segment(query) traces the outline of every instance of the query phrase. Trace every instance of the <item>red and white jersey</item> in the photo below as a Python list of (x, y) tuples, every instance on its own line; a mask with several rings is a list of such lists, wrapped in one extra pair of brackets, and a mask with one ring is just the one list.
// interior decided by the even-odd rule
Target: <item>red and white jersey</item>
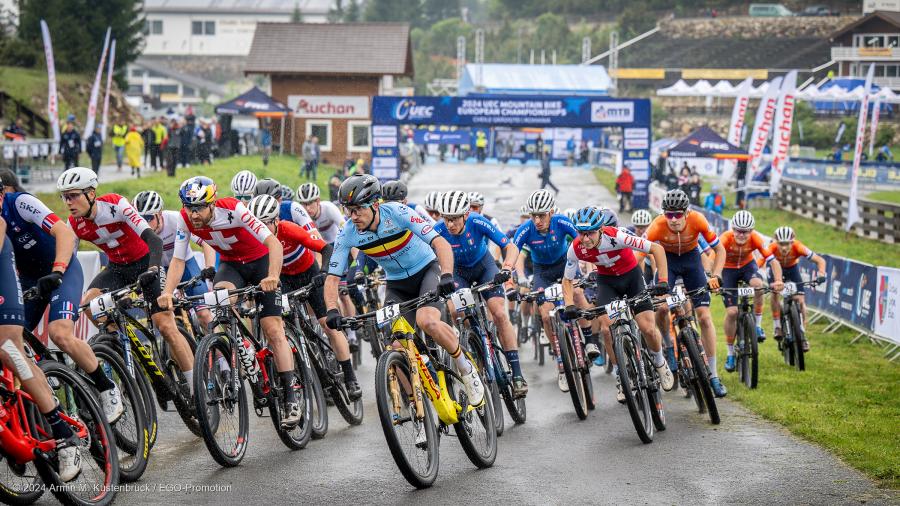
[(326, 246), (326, 242), (319, 237), (317, 232), (310, 232), (292, 222), (282, 221), (278, 224), (277, 237), (283, 248), (283, 255), (282, 274), (297, 275), (309, 269), (315, 261), (313, 251), (319, 252)]
[(149, 248), (140, 235), (150, 227), (125, 197), (117, 194), (107, 194), (97, 198), (95, 202), (96, 214), (93, 219), (69, 217), (68, 221), (75, 233), (80, 239), (89, 241), (101, 249), (108, 256), (111, 263), (120, 264), (126, 264), (134, 262), (142, 258), (149, 253)]
[(193, 228), (185, 208), (180, 212), (177, 226), (173, 256), (185, 261), (190, 254), (190, 236), (195, 235), (219, 253), (221, 262), (249, 263), (269, 254), (269, 250), (263, 243), (271, 234), (268, 228), (251, 214), (247, 207), (235, 198), (228, 197), (217, 200), (213, 209), (213, 217), (205, 227)]
[(595, 248), (586, 248), (581, 243), (581, 237), (576, 238), (569, 247), (567, 254), (567, 261), (565, 269), (565, 278), (574, 280), (579, 272), (579, 260), (595, 265), (599, 275), (616, 276), (627, 273), (637, 266), (637, 260), (633, 251), (646, 253), (650, 251), (651, 243), (645, 239), (624, 232), (614, 227), (607, 226), (602, 229), (600, 235), (600, 242)]
[[(177, 226), (180, 219), (180, 212), (168, 210), (162, 210), (160, 218), (162, 222), (162, 226), (160, 230), (157, 234), (163, 243), (162, 266), (168, 268), (171, 262), (176, 241)], [(194, 235), (190, 239), (197, 244), (202, 246), (203, 242), (199, 237)]]

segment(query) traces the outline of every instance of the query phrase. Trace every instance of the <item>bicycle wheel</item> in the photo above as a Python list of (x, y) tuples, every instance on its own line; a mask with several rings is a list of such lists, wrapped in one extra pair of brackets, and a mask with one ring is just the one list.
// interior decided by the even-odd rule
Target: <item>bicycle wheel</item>
[(590, 364), (586, 362), (585, 363), (580, 372), (582, 382), (584, 386), (586, 402), (588, 410), (594, 410), (596, 407), (594, 395), (594, 391), (592, 381), (590, 374)]
[(353, 425), (359, 425), (362, 423), (364, 414), (363, 409), (363, 402), (362, 397), (352, 402), (349, 398), (344, 385), (337, 382), (332, 386), (332, 399), (338, 411), (348, 424)]
[[(171, 399), (176, 408), (177, 413), (191, 433), (202, 438), (202, 433), (190, 399), (190, 388), (183, 372), (169, 352), (167, 343), (163, 343), (160, 349), (161, 359), (160, 363), (164, 365), (163, 370), (166, 376), (163, 381), (167, 389), (173, 394)], [(189, 343), (194, 340), (186, 330), (179, 328), (182, 334)], [(192, 347), (192, 352), (196, 352), (196, 347)]]
[(742, 314), (736, 323), (737, 329), (733, 346), (736, 363), (736, 369), (740, 382), (746, 384), (749, 388), (749, 346), (748, 337), (744, 325), (744, 319)]
[[(56, 471), (56, 457), (53, 451), (50, 461), (38, 457), (34, 462), (38, 472), (53, 494), (62, 504), (75, 505), (104, 505), (112, 503), (120, 477), (117, 451), (112, 430), (90, 387), (72, 370), (57, 362), (46, 360), (38, 364), (44, 373), (54, 394), (59, 401), (59, 409), (68, 417), (81, 425), (80, 430), (73, 428), (81, 438), (77, 448), (81, 455), (81, 472), (74, 480), (62, 483)], [(47, 426), (46, 420), (41, 419), (41, 425)]]
[(502, 400), (498, 384), (496, 377), (489, 377), (488, 370), (484, 354), (483, 343), (482, 339), (474, 330), (463, 328), (464, 333), (460, 341), (464, 343), (471, 358), (474, 360), (483, 384), (487, 386), (486, 390), (491, 390), (491, 399), (494, 404), (492, 407), (495, 413), (500, 409), (500, 416), (494, 416), (495, 427), (498, 437), (501, 436), (505, 428), (505, 421), (502, 415)]
[[(29, 505), (37, 501), (44, 494), (44, 486), (33, 461), (23, 464), (13, 462), (0, 452), (0, 499), (4, 504), (21, 505)], [(23, 401), (26, 418), (23, 422), (28, 424), (32, 434), (37, 434), (36, 423), (40, 416), (36, 405), (28, 401)]]
[[(269, 399), (269, 407), (270, 415), (277, 434), (285, 446), (293, 450), (298, 450), (304, 448), (312, 437), (312, 399), (309, 387), (305, 380), (301, 357), (293, 337), (288, 337), (288, 342), (291, 346), (294, 363), (294, 385), (286, 385), (282, 383), (280, 374), (276, 370), (273, 355), (265, 361), (272, 387), (272, 394)], [(297, 400), (300, 405), (302, 413), (300, 423), (289, 429), (282, 427), (281, 422), (283, 418), (284, 406), (282, 401), (284, 397), (273, 393), (280, 392), (287, 388), (293, 388)]]
[(658, 373), (651, 362), (649, 351), (644, 343), (642, 350), (642, 356), (647, 358), (641, 362), (644, 364), (644, 372), (647, 383), (647, 394), (652, 420), (657, 431), (664, 431), (666, 428), (666, 418), (662, 395), (661, 381)]
[(792, 328), (794, 351), (796, 366), (799, 371), (805, 371), (805, 353), (803, 349), (803, 342), (805, 338), (804, 332), (800, 324), (801, 320), (798, 304), (796, 303), (791, 304), (790, 315), (790, 324)]
[(696, 363), (692, 360), (687, 347), (687, 342), (696, 339), (696, 335), (692, 327), (687, 327), (678, 334), (678, 344), (680, 348), (679, 357), (681, 361), (678, 371), (682, 378), (684, 378), (686, 397), (691, 397), (694, 401), (698, 409), (698, 413), (702, 414), (706, 412), (706, 408), (701, 391), (700, 382), (696, 368)]
[(138, 480), (143, 474), (147, 466), (149, 454), (149, 434), (145, 424), (147, 418), (144, 413), (140, 390), (135, 379), (129, 376), (125, 363), (115, 350), (104, 344), (97, 342), (92, 348), (98, 360), (99, 365), (108, 377), (116, 384), (120, 391), (124, 412), (112, 426), (118, 448), (120, 475), (121, 479), (126, 482), (132, 482)]
[[(194, 377), (195, 407), (203, 439), (213, 459), (222, 466), (229, 467), (238, 466), (246, 453), (249, 429), (248, 406), (242, 372), (233, 356), (233, 351), (226, 335), (221, 333), (207, 335), (200, 341), (195, 358)], [(219, 356), (231, 358), (234, 365), (228, 371), (221, 368), (218, 360)]]
[(569, 392), (577, 415), (579, 419), (583, 420), (587, 418), (588, 414), (587, 402), (584, 385), (577, 367), (577, 359), (573, 340), (566, 325), (561, 321), (559, 316), (557, 316), (556, 329), (557, 327), (557, 335), (564, 371), (569, 388)]
[[(303, 371), (304, 383), (307, 386), (311, 400), (312, 439), (319, 439), (324, 438), (328, 430), (328, 414), (326, 396), (318, 375), (309, 359), (309, 350), (308, 347), (300, 351), (300, 359), (299, 363)], [(299, 332), (295, 328), (293, 332)], [(303, 346), (307, 346), (304, 340)], [(307, 360), (303, 360), (304, 356)]]
[(744, 369), (742, 378), (744, 383), (748, 388), (755, 389), (758, 383), (758, 371), (759, 367), (758, 360), (758, 340), (755, 327), (755, 322), (749, 314), (745, 314), (741, 324), (742, 332), (744, 337), (742, 351), (742, 362)]
[(624, 395), (630, 416), (638, 436), (643, 443), (648, 444), (652, 442), (654, 427), (647, 397), (646, 392), (642, 387), (640, 375), (641, 366), (637, 356), (637, 350), (632, 336), (623, 326), (619, 325), (615, 328), (613, 336), (613, 346), (618, 365), (618, 372), (621, 388)]
[[(423, 392), (413, 393), (409, 364), (406, 355), (398, 351), (387, 351), (379, 357), (375, 375), (375, 391), (379, 417), (386, 441), (396, 465), (409, 483), (419, 489), (430, 487), (437, 477), (439, 466), (439, 442), (434, 410), (428, 397)], [(421, 397), (425, 412), (417, 415), (414, 399), (417, 395)], [(416, 443), (417, 435), (421, 436), (420, 441)]]
[(707, 366), (701, 355), (698, 337), (692, 328), (685, 342), (697, 381), (699, 392), (694, 392), (696, 396), (696, 401), (704, 403), (709, 414), (710, 419), (712, 424), (720, 424), (720, 419), (710, 382), (710, 374)]
[(795, 364), (795, 354), (793, 326), (789, 316), (790, 314), (790, 306), (785, 304), (781, 317), (781, 325), (783, 336), (780, 346), (785, 364), (793, 367)]
[(505, 376), (503, 381), (497, 382), (502, 385), (499, 390), (506, 408), (515, 424), (521, 424), (525, 423), (527, 416), (526, 404), (524, 398), (516, 399), (512, 391), (512, 374), (510, 366), (504, 353), (495, 347), (495, 367), (501, 375)]
[[(459, 413), (459, 420), (454, 426), (454, 430), (464, 451), (471, 462), (478, 468), (487, 468), (492, 466), (496, 458), (498, 437), (495, 419), (493, 393), (492, 389), (485, 389), (484, 393), (485, 397), (484, 402), (480, 408), (467, 407), (464, 411)], [(458, 401), (465, 395), (464, 385), (451, 374), (447, 374), (446, 377), (448, 389), (454, 399)], [(484, 373), (479, 370), (479, 375), (484, 377)], [(474, 360), (471, 353), (470, 360)]]

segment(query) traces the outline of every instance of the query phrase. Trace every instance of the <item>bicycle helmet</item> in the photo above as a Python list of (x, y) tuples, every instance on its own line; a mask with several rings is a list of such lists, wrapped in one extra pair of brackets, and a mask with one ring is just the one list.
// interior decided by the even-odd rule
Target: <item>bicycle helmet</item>
[(520, 217), (530, 217), (530, 210), (528, 206), (529, 205), (522, 205), (520, 208)]
[(83, 167), (74, 167), (64, 171), (59, 177), (57, 183), (57, 191), (62, 192), (72, 190), (82, 190), (95, 189), (98, 185), (98, 176), (93, 170)]
[(439, 211), (442, 215), (450, 217), (461, 216), (468, 212), (470, 208), (469, 194), (463, 191), (450, 191), (442, 194), (439, 203)]
[(731, 228), (740, 231), (751, 231), (755, 226), (755, 219), (749, 211), (745, 210), (741, 210), (734, 214), (731, 220)]
[(381, 196), (381, 185), (378, 179), (372, 175), (364, 174), (358, 174), (350, 177), (343, 182), (339, 189), (339, 200), (342, 205), (349, 206), (357, 206), (369, 204), (376, 202)]
[(468, 193), (468, 197), (469, 205), (472, 206), (483, 207), (485, 203), (485, 198), (483, 194), (477, 191), (473, 191)]
[(281, 185), (282, 199), (284, 201), (292, 201), (294, 197), (294, 192), (289, 186), (285, 185)]
[(576, 229), (580, 231), (590, 231), (600, 229), (604, 224), (604, 212), (600, 209), (594, 206), (586, 206), (576, 211), (574, 224)]
[(643, 227), (649, 226), (653, 220), (653, 217), (649, 210), (641, 209), (634, 212), (631, 219), (633, 225)]
[(270, 195), (278, 199), (282, 198), (282, 188), (280, 183), (271, 178), (265, 178), (258, 181), (254, 187), (253, 196), (264, 195)]
[(542, 189), (532, 192), (528, 199), (528, 205), (531, 213), (545, 213), (552, 212), (555, 206), (555, 198), (550, 191)]
[(386, 201), (401, 202), (407, 198), (408, 192), (407, 186), (402, 181), (396, 180), (385, 182), (382, 186), (382, 198)]
[(563, 213), (568, 219), (574, 223), (577, 210), (573, 208), (566, 208)]
[(774, 233), (774, 237), (776, 242), (783, 243), (793, 242), (795, 238), (795, 233), (792, 227), (787, 226), (783, 226), (776, 229)]
[(309, 182), (299, 185), (297, 192), (297, 198), (300, 203), (307, 204), (320, 199), (321, 193), (319, 187), (314, 183)]
[(252, 196), (255, 187), (257, 183), (257, 178), (255, 174), (248, 170), (241, 170), (231, 179), (231, 189), (234, 196), (239, 198)]
[(213, 180), (204, 176), (197, 176), (188, 179), (183, 182), (179, 191), (179, 197), (184, 206), (197, 206), (214, 202), (216, 198), (217, 187)]
[(428, 211), (438, 211), (438, 205), (440, 198), (440, 192), (434, 191), (430, 191), (425, 197), (422, 206)]
[(600, 207), (601, 211), (603, 212), (604, 220), (603, 226), (607, 226), (618, 227), (618, 217), (615, 211), (609, 208), (604, 207)]
[(665, 211), (684, 211), (688, 209), (690, 204), (689, 198), (685, 192), (679, 189), (672, 190), (669, 190), (665, 195), (662, 202), (662, 209)]
[(250, 212), (258, 219), (266, 224), (278, 218), (280, 211), (280, 205), (275, 197), (268, 195), (258, 195), (251, 200), (248, 207)]
[(151, 190), (139, 192), (134, 198), (133, 205), (137, 211), (142, 216), (151, 216), (160, 213), (163, 209), (163, 201), (158, 192)]

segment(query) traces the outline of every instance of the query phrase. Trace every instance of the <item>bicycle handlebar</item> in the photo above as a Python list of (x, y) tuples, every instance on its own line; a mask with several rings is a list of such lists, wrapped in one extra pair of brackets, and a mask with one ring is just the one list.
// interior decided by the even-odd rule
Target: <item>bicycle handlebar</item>
[[(413, 309), (417, 309), (430, 303), (444, 298), (434, 292), (429, 292), (421, 296), (398, 304), (400, 314)], [(341, 328), (348, 329), (357, 329), (361, 327), (368, 321), (377, 317), (379, 310), (361, 314), (351, 317), (343, 317), (341, 320)], [(385, 307), (389, 306), (391, 304), (386, 304)]]

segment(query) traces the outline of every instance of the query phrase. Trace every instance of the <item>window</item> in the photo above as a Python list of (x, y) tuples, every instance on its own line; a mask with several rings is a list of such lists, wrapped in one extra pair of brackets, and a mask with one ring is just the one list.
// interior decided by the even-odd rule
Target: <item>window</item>
[(167, 77), (163, 74), (159, 72), (151, 70), (150, 69), (147, 73), (148, 77), (153, 78), (164, 78)]
[(143, 91), (143, 89), (141, 85), (129, 85), (127, 90), (127, 94), (132, 95), (141, 95)]
[(163, 20), (145, 20), (143, 31), (145, 35), (162, 35), (163, 31)]
[(136, 78), (142, 78), (144, 74), (144, 70), (141, 68), (132, 68), (131, 71), (131, 77)]
[(367, 152), (371, 150), (370, 133), (370, 121), (347, 121), (347, 150), (350, 152)]
[(883, 47), (883, 37), (879, 35), (875, 36), (876, 35), (869, 35), (864, 37), (864, 47)]
[(196, 96), (196, 92), (195, 88), (190, 87), (186, 86), (183, 86), (182, 95), (185, 97), (194, 97)]
[(884, 77), (885, 75), (885, 65), (875, 65), (874, 73), (874, 77)]
[(208, 35), (215, 35), (215, 21), (207, 21), (204, 23), (205, 29), (205, 34)]
[(215, 21), (192, 21), (192, 35), (215, 35)]
[(317, 136), (321, 151), (331, 151), (332, 147), (332, 120), (307, 120), (305, 124), (305, 132), (306, 136), (303, 140), (312, 136)]
[(900, 47), (900, 36), (895, 35), (891, 35), (887, 37), (887, 47), (895, 48)]
[(177, 85), (151, 85), (150, 87), (151, 95), (172, 94), (177, 94), (179, 90)]
[(886, 71), (885, 76), (887, 77), (894, 78), (898, 77), (898, 65), (887, 65), (886, 67)]

